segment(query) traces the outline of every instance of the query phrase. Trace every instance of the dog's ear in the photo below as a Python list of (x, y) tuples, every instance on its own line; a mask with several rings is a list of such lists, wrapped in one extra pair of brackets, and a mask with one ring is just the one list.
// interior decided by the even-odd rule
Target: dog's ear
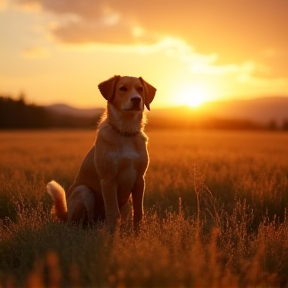
[(116, 75), (107, 80), (102, 82), (98, 85), (98, 89), (99, 89), (102, 95), (106, 100), (110, 101), (112, 98), (114, 94), (115, 86), (117, 82), (121, 77), (120, 75)]
[(144, 86), (145, 95), (145, 99), (144, 102), (147, 109), (150, 110), (150, 104), (153, 100), (155, 96), (156, 91), (157, 89), (155, 88), (147, 82), (141, 77), (139, 77), (140, 81), (141, 81), (143, 86)]

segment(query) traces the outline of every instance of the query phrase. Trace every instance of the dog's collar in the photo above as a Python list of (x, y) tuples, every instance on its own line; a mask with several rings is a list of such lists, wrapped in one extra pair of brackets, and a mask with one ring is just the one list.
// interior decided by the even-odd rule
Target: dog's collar
[(140, 132), (140, 130), (135, 131), (131, 132), (127, 131), (123, 131), (118, 129), (114, 126), (110, 124), (110, 125), (114, 131), (116, 131), (118, 135), (126, 137), (132, 137), (138, 135)]

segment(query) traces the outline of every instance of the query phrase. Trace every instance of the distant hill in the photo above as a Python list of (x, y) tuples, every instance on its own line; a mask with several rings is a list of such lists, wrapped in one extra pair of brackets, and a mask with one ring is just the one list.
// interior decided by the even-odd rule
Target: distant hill
[[(192, 129), (196, 128), (211, 129), (279, 129), (288, 130), (288, 97), (271, 97), (248, 100), (236, 100), (208, 102), (197, 108), (191, 108), (184, 106), (162, 109), (152, 109), (151, 113), (148, 113), (148, 122), (147, 129), (160, 128), (181, 128)], [(73, 128), (83, 129), (96, 128), (100, 117), (105, 108), (91, 108), (83, 109), (74, 107), (64, 104), (56, 104), (48, 106), (39, 106), (32, 104), (27, 104), (24, 99), (25, 98), (16, 100), (10, 97), (4, 97), (0, 95), (0, 129), (66, 128)]]
[(288, 119), (288, 97), (270, 97), (268, 98), (260, 98), (248, 100), (235, 100), (225, 101), (209, 102), (203, 105), (202, 113), (206, 115), (211, 115), (215, 117), (229, 118), (238, 119), (247, 119), (258, 122), (263, 123), (267, 123), (267, 121), (274, 120), (279, 123), (284, 119)]
[(274, 129), (279, 128), (287, 130), (288, 122), (288, 97), (270, 97), (268, 98), (260, 98), (248, 100), (238, 100), (220, 101), (208, 102), (197, 108), (192, 108), (185, 106), (154, 110), (148, 115), (148, 125), (151, 127), (168, 127), (205, 128), (236, 129)]
[(64, 115), (76, 117), (95, 117), (102, 113), (104, 110), (104, 108), (89, 108), (83, 109), (74, 107), (64, 104), (52, 104), (54, 105), (45, 106), (45, 110), (46, 109), (51, 112)]
[(50, 127), (54, 128), (77, 128), (81, 129), (93, 128), (97, 127), (97, 124), (100, 118), (100, 117), (104, 110), (103, 108), (90, 108), (84, 109), (74, 107), (64, 104), (53, 104), (55, 105), (44, 106), (45, 111), (49, 114), (50, 118), (50, 124), (49, 122)]

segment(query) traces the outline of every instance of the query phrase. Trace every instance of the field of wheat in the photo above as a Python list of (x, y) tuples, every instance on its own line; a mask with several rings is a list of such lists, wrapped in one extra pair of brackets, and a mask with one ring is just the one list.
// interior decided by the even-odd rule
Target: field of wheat
[(46, 191), (46, 183), (53, 178), (67, 189), (73, 181), (82, 160), (94, 142), (94, 131), (0, 132), (0, 287), (196, 287), (288, 287), (288, 222), (286, 214), (288, 206), (288, 134), (277, 132), (189, 131), (152, 130), (147, 132), (149, 139), (150, 165), (146, 176), (145, 217), (139, 232), (135, 234), (129, 222), (111, 236), (102, 223), (85, 229), (52, 221), (49, 212), (52, 202)]

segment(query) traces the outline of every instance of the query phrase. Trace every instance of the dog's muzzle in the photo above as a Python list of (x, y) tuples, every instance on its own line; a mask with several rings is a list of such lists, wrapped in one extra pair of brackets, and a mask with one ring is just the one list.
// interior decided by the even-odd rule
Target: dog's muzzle
[(130, 100), (132, 104), (130, 111), (131, 110), (141, 110), (141, 102), (142, 98), (138, 96), (135, 96), (130, 99)]

